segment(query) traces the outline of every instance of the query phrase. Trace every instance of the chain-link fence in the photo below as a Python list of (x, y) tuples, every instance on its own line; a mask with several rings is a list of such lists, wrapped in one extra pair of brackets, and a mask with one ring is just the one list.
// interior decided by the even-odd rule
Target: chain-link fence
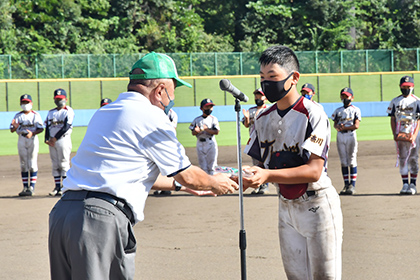
[[(43, 79), (54, 78), (58, 79), (73, 78), (127, 77), (133, 63), (145, 54), (110, 54), (98, 55), (64, 54), (62, 55), (41, 55), (37, 57), (23, 56), (18, 58), (7, 55), (0, 55), (0, 79)], [(415, 49), (389, 50), (320, 51), (296, 51), (301, 67), (301, 73), (340, 73), (371, 72), (420, 71), (419, 47)], [(259, 66), (258, 59), (261, 53), (249, 52), (237, 52), (235, 53), (168, 53), (175, 61), (180, 76), (206, 76), (229, 75), (259, 75)]]

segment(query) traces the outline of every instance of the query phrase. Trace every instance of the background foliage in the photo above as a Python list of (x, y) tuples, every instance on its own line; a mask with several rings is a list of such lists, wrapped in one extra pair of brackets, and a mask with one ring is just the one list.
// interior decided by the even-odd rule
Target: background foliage
[(272, 44), (285, 44), (298, 51), (321, 50), (362, 49), (395, 49), (419, 47), (420, 37), (420, 0), (277, 0), (128, 0), (0, 0), (0, 54), (21, 55), (31, 55), (33, 60), (39, 54), (94, 54), (117, 53), (123, 54), (156, 51), (169, 53), (184, 52), (258, 52)]

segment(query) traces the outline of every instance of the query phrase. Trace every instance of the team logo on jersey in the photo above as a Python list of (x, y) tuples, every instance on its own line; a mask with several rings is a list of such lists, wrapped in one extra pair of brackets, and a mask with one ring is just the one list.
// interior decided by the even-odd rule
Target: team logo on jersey
[(316, 143), (314, 144), (319, 144), (317, 145), (321, 146), (324, 140), (325, 139), (320, 138), (313, 134), (312, 134), (310, 138), (310, 141)]

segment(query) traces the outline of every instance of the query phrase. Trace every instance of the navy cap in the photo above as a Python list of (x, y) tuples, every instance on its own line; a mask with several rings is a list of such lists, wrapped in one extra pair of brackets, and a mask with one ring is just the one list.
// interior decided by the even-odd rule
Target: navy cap
[(342, 94), (348, 95), (347, 96), (351, 97), (353, 96), (353, 92), (351, 88), (347, 87), (343, 88), (340, 92), (340, 96)]
[(310, 93), (311, 92), (313, 92), (315, 95), (315, 88), (312, 84), (308, 83), (305, 83), (302, 87), (301, 91), (304, 90)]
[(26, 101), (32, 102), (32, 98), (31, 95), (25, 94), (20, 97), (20, 102), (25, 101)]
[(67, 94), (65, 90), (61, 88), (57, 89), (54, 92), (54, 98), (60, 98), (65, 99), (67, 98)]
[(112, 103), (112, 100), (108, 98), (105, 98), (101, 100), (100, 105), (101, 107), (110, 103)]
[(400, 80), (400, 87), (403, 86), (414, 86), (414, 81), (413, 77), (409, 76), (403, 76)]
[(215, 105), (212, 100), (207, 98), (208, 99), (204, 99), (201, 101), (200, 108), (201, 108), (207, 105)]

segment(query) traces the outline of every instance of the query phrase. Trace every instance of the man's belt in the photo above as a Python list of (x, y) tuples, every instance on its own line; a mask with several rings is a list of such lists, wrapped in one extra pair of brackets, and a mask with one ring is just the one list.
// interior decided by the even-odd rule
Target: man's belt
[(134, 216), (130, 208), (125, 200), (114, 196), (113, 195), (101, 192), (88, 191), (86, 197), (87, 198), (96, 198), (104, 200), (110, 203), (116, 207), (125, 214), (132, 224), (134, 224), (135, 223)]

